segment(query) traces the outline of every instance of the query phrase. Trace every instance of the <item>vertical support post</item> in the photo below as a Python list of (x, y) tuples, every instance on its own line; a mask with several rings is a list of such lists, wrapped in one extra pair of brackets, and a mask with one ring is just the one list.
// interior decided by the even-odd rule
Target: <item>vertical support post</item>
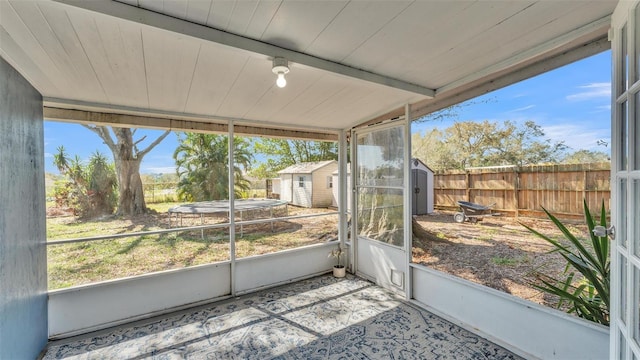
[(230, 264), (231, 268), (230, 279), (230, 291), (232, 296), (236, 296), (236, 265), (235, 220), (235, 200), (234, 185), (235, 181), (234, 174), (234, 125), (232, 120), (230, 120), (228, 126), (228, 182), (229, 204), (229, 230), (230, 252)]
[(407, 300), (412, 299), (412, 280), (410, 264), (412, 260), (412, 202), (413, 192), (411, 186), (411, 109), (410, 104), (405, 104), (404, 143), (404, 178), (403, 185), (404, 189), (403, 193), (404, 207), (403, 217), (404, 221), (404, 242), (406, 257), (404, 269), (405, 274), (404, 283), (405, 296)]
[[(348, 190), (347, 177), (348, 172), (347, 169), (347, 153), (348, 147), (346, 133), (344, 130), (339, 133), (338, 154), (338, 206), (339, 218), (338, 237), (340, 246), (344, 249), (346, 241), (348, 240), (348, 219), (349, 209), (347, 203), (349, 188)], [(350, 252), (349, 261), (351, 263), (353, 258)]]
[(350, 165), (350, 178), (347, 191), (351, 192), (351, 201), (349, 202), (351, 217), (351, 239), (350, 254), (351, 270), (355, 275), (358, 271), (358, 262), (359, 260), (357, 256), (358, 239), (357, 224), (357, 209), (358, 195), (356, 191), (357, 173), (356, 169), (357, 159), (357, 140), (355, 131), (351, 130), (350, 145), (351, 164)]
[[(203, 216), (204, 214), (201, 213), (200, 215), (201, 221), (201, 226), (204, 225)], [(201, 239), (204, 240), (204, 229), (201, 229)]]

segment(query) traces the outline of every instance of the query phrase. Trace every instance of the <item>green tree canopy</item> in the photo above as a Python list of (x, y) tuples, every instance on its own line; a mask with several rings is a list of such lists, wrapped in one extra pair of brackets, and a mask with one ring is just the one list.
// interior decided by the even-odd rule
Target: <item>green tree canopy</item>
[[(180, 199), (190, 201), (200, 201), (229, 199), (228, 184), (228, 175), (229, 171), (228, 162), (228, 137), (224, 135), (188, 133), (178, 135), (179, 144), (174, 153), (177, 174), (179, 178), (178, 187), (178, 195)], [(249, 143), (246, 139), (235, 137), (234, 142), (234, 174), (235, 178), (234, 191), (236, 196), (240, 196), (241, 192), (249, 189), (249, 182), (243, 174), (249, 167), (253, 158)]]
[(412, 152), (413, 156), (421, 159), (433, 169), (463, 169), (470, 167), (508, 165), (523, 165), (557, 161), (567, 147), (561, 142), (555, 142), (544, 138), (544, 133), (540, 126), (531, 121), (518, 125), (511, 121), (497, 122), (486, 121), (480, 122), (468, 121), (455, 123), (444, 130), (434, 129), (423, 134), (414, 134), (412, 138), (413, 147)]
[(610, 161), (609, 154), (601, 151), (584, 150), (584, 149), (567, 154), (562, 160), (562, 163), (572, 164), (589, 163), (602, 162), (606, 162)]
[(278, 171), (296, 163), (322, 161), (327, 160), (338, 160), (338, 148), (336, 142), (296, 140), (269, 138), (263, 138), (255, 141), (254, 146), (255, 153), (264, 155), (267, 159), (252, 170), (252, 175), (261, 179), (275, 177)]

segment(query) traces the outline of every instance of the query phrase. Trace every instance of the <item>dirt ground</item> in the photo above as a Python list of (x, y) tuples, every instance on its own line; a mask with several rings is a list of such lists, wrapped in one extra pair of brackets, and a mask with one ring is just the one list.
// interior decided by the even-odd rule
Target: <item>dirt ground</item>
[[(438, 212), (428, 215), (415, 217), (420, 228), (414, 230), (413, 258), (414, 262), (505, 292), (524, 299), (549, 306), (555, 306), (558, 300), (533, 288), (531, 284), (537, 281), (535, 273), (539, 271), (549, 276), (562, 278), (566, 263), (562, 257), (556, 253), (549, 253), (551, 246), (543, 240), (532, 234), (519, 223), (525, 224), (542, 233), (566, 243), (557, 229), (550, 221), (540, 219), (500, 217), (488, 217), (476, 224), (468, 223), (456, 223), (453, 219), (453, 212)], [(586, 225), (572, 225), (568, 228), (578, 236), (587, 238)]]

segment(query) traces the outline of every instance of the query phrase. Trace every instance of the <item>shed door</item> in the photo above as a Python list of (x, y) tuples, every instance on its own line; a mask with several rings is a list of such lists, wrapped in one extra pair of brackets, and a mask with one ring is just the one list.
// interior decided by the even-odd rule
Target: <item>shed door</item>
[(428, 198), (428, 176), (425, 171), (421, 171), (417, 169), (412, 169), (412, 188), (413, 192), (412, 199), (412, 215), (422, 215), (428, 213), (428, 208), (427, 204)]
[(637, 0), (633, 2), (620, 2), (614, 12), (612, 26), (614, 31), (612, 40), (614, 77), (612, 91), (613, 95), (612, 148), (612, 176), (611, 183), (612, 193), (611, 214), (616, 233), (612, 248), (611, 319), (611, 359), (640, 360), (640, 124), (638, 119), (640, 115), (640, 10)]
[(353, 153), (355, 159), (352, 170), (352, 181), (354, 181), (354, 202), (356, 211), (354, 219), (353, 230), (356, 234), (354, 245), (356, 273), (375, 282), (381, 286), (405, 294), (408, 290), (408, 249), (410, 249), (410, 237), (407, 241), (407, 231), (411, 232), (411, 227), (406, 225), (406, 218), (410, 221), (411, 191), (405, 191), (410, 185), (408, 134), (408, 125), (403, 121), (396, 121), (389, 124), (378, 125), (354, 131), (352, 137), (354, 146)]

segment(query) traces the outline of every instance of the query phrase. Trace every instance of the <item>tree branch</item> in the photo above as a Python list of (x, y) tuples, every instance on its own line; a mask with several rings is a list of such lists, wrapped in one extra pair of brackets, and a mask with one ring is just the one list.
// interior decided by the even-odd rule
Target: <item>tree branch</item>
[(82, 124), (80, 125), (91, 131), (95, 133), (101, 138), (102, 138), (105, 144), (109, 147), (111, 151), (115, 153), (117, 149), (116, 144), (110, 134), (108, 130), (105, 126), (94, 126)]
[(138, 152), (136, 155), (138, 159), (142, 160), (143, 157), (149, 152), (165, 138), (172, 131), (168, 130), (160, 136), (144, 150)]
[[(145, 140), (147, 136), (146, 135), (144, 136), (138, 140), (133, 143), (133, 146), (135, 146), (139, 143)], [(133, 131), (132, 134), (133, 136)]]

